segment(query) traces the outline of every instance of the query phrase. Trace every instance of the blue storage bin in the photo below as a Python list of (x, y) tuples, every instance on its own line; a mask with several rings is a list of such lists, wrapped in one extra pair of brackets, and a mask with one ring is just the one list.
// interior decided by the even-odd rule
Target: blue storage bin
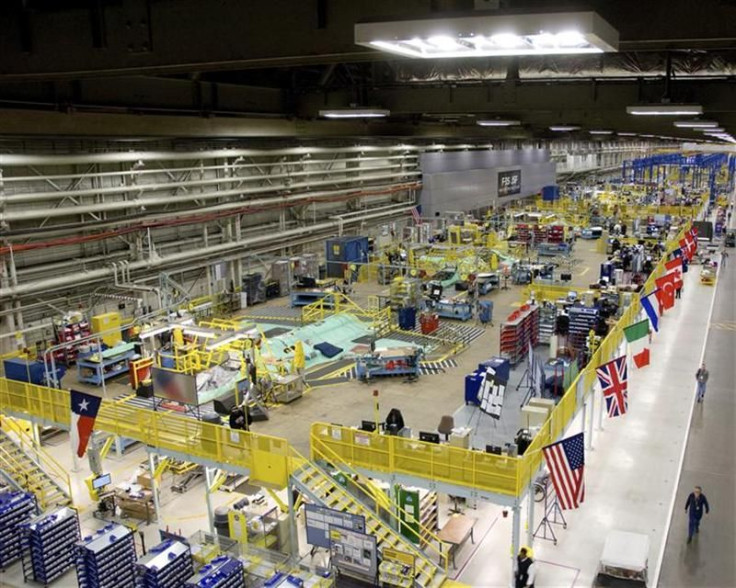
[(413, 307), (406, 307), (404, 308), (400, 308), (398, 312), (398, 319), (399, 327), (404, 330), (413, 331), (416, 326), (416, 319), (417, 309)]

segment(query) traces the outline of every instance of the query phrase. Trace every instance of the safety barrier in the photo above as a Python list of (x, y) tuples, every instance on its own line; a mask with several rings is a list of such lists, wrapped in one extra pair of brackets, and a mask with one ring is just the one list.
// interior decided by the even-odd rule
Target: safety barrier
[[(287, 485), (289, 470), (289, 445), (285, 439), (241, 431), (233, 431), (226, 427), (207, 423), (191, 418), (132, 406), (103, 399), (95, 425), (96, 429), (122, 437), (134, 439), (152, 447), (178, 455), (186, 455), (189, 460), (211, 465), (222, 464), (249, 470), (253, 482), (269, 487), (282, 488)], [(68, 391), (4, 379), (0, 380), (0, 408), (11, 414), (30, 415), (45, 423), (68, 429), (70, 420), (70, 395)]]

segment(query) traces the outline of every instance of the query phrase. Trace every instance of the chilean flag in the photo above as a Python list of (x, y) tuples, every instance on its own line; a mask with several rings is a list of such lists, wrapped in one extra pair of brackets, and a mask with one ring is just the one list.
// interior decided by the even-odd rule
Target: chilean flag
[(101, 399), (102, 398), (71, 389), (71, 412), (70, 437), (73, 449), (80, 458), (84, 456), (90, 437), (93, 431), (95, 420), (101, 404)]

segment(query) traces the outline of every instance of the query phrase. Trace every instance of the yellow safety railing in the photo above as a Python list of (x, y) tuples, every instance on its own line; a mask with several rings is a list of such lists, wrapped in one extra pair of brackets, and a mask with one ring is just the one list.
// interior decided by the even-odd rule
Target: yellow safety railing
[[(95, 425), (96, 429), (120, 436), (137, 440), (149, 446), (188, 456), (191, 460), (229, 465), (249, 470), (253, 483), (276, 488), (287, 486), (289, 470), (289, 446), (286, 439), (242, 431), (232, 431), (228, 427), (207, 423), (188, 417), (140, 408), (103, 399)], [(33, 416), (46, 422), (68, 428), (70, 420), (70, 395), (68, 391), (4, 379), (0, 380), (0, 408), (7, 412)]]
[[(33, 438), (26, 432), (22, 426), (16, 426), (12, 419), (4, 419), (4, 423), (13, 434), (10, 438), (14, 441), (29, 458), (36, 462), (47, 475), (72, 499), (72, 490), (70, 477), (66, 468), (34, 442)], [(45, 491), (49, 489), (40, 485), (32, 489), (38, 498), (41, 508), (47, 508), (44, 503)], [(7, 452), (3, 456), (11, 460), (16, 467), (21, 464)]]
[[(350, 481), (354, 480), (359, 490), (366, 492), (375, 504), (376, 515), (383, 521), (389, 521), (389, 526), (396, 530), (401, 529), (402, 521), (413, 521), (414, 517), (391, 499), (383, 490), (375, 486), (371, 480), (357, 471), (319, 438), (310, 435), (311, 460), (321, 459), (329, 463), (347, 475)], [(446, 574), (448, 566), (448, 553), (442, 549), (442, 542), (432, 530), (423, 525), (420, 521), (416, 521), (418, 529), (417, 534), (422, 540), (422, 549), (434, 556)], [(429, 558), (424, 558), (428, 564), (435, 565)], [(372, 436), (381, 436), (375, 433), (365, 433)]]
[(377, 435), (342, 426), (323, 423), (314, 423), (311, 428), (311, 439), (328, 447), (344, 461), (355, 467), (388, 474), (404, 474), (424, 479), (511, 495), (516, 495), (516, 458), (512, 458), (458, 448), (447, 445), (439, 445), (391, 435)]

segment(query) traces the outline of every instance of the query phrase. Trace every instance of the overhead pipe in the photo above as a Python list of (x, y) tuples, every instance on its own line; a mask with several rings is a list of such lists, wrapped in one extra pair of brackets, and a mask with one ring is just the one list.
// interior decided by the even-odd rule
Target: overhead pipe
[[(190, 180), (162, 183), (136, 184), (127, 184), (102, 188), (89, 188), (74, 190), (67, 190), (19, 193), (0, 196), (0, 203), (5, 203), (10, 205), (19, 203), (42, 202), (57, 199), (61, 200), (86, 196), (99, 196), (123, 194), (133, 192), (137, 193), (137, 197), (146, 192), (168, 191), (180, 188), (187, 188), (236, 183), (261, 182), (266, 179), (270, 180), (287, 179), (297, 177), (303, 177), (346, 174), (380, 170), (380, 171), (402, 169), (402, 163), (380, 166), (372, 166), (360, 168), (341, 168), (333, 170), (315, 170), (255, 176), (234, 176), (223, 178), (210, 178), (202, 180)], [(271, 164), (262, 164), (262, 168)], [(281, 188), (288, 189), (288, 185)], [(40, 175), (38, 179), (43, 179)]]
[[(227, 163), (223, 165), (163, 168), (159, 167), (147, 169), (129, 170), (120, 170), (104, 172), (90, 172), (86, 173), (20, 176), (11, 176), (3, 179), (6, 183), (39, 181), (43, 179), (52, 180), (75, 180), (81, 177), (98, 179), (107, 178), (123, 178), (132, 175), (141, 176), (167, 173), (174, 174), (188, 172), (212, 171), (273, 166), (277, 165), (285, 167), (308, 166), (333, 163), (333, 159), (324, 159), (304, 158), (306, 159), (250, 163)], [(349, 163), (394, 160), (405, 160), (416, 162), (417, 154), (404, 154), (402, 155), (389, 155), (373, 157), (367, 156), (343, 158), (336, 161)]]
[[(173, 197), (137, 198), (130, 200), (100, 203), (92, 205), (86, 205), (55, 208), (32, 209), (0, 212), (0, 222), (15, 222), (57, 217), (123, 210), (134, 208), (171, 204)], [(329, 180), (292, 185), (288, 188), (280, 186), (227, 190), (202, 193), (180, 194), (175, 199), (179, 201), (189, 201), (215, 199), (230, 196), (238, 196), (242, 194), (258, 194), (266, 192), (282, 192), (288, 190), (318, 186), (341, 184), (358, 181), (374, 181), (402, 179), (421, 175), (420, 171), (404, 171), (400, 173), (362, 176), (342, 181)], [(319, 198), (313, 194), (306, 194), (278, 197), (279, 202), (294, 202)], [(246, 202), (250, 206), (261, 206), (272, 202), (276, 199), (261, 199)]]
[[(272, 243), (274, 247), (288, 246), (291, 239), (319, 231), (338, 228), (341, 223), (336, 219), (308, 226), (282, 231), (275, 237), (271, 234), (262, 234), (241, 240), (211, 246), (193, 251), (189, 250), (158, 258), (129, 262), (128, 271), (147, 270), (152, 271), (180, 263), (192, 262), (222, 255), (249, 247)], [(69, 274), (53, 278), (20, 284), (0, 289), (0, 298), (24, 296), (102, 280), (110, 277), (114, 271), (111, 266)], [(359, 224), (367, 220), (394, 216), (412, 210), (413, 205), (376, 213), (369, 213), (362, 217), (342, 221), (343, 225)]]
[(181, 152), (177, 151), (129, 151), (98, 153), (88, 153), (68, 155), (4, 154), (0, 154), (0, 167), (27, 166), (53, 166), (134, 162), (163, 161), (188, 161), (204, 159), (239, 157), (263, 157), (314, 154), (351, 153), (393, 151), (419, 151), (423, 147), (403, 144), (394, 144), (385, 146), (369, 145), (348, 146), (336, 148), (304, 146), (278, 149), (242, 149), (238, 148)]
[[(184, 226), (215, 221), (219, 219), (251, 213), (255, 211), (260, 212), (295, 206), (299, 203), (284, 202), (280, 197), (273, 197), (268, 205), (255, 207), (245, 202), (236, 202), (208, 207), (208, 213), (193, 216), (191, 209), (177, 211), (161, 216), (174, 218), (132, 225), (133, 220), (126, 216), (120, 219), (117, 224), (127, 225), (121, 228), (87, 235), (61, 238), (49, 241), (38, 241), (13, 245), (16, 252), (84, 243), (121, 236), (146, 230)], [(390, 195), (398, 192), (414, 190), (421, 186), (420, 182), (415, 181), (407, 183), (372, 186), (359, 190), (352, 188), (330, 191), (308, 193), (314, 202), (332, 202), (372, 196)], [(8, 253), (11, 246), (0, 246), (0, 255)]]

